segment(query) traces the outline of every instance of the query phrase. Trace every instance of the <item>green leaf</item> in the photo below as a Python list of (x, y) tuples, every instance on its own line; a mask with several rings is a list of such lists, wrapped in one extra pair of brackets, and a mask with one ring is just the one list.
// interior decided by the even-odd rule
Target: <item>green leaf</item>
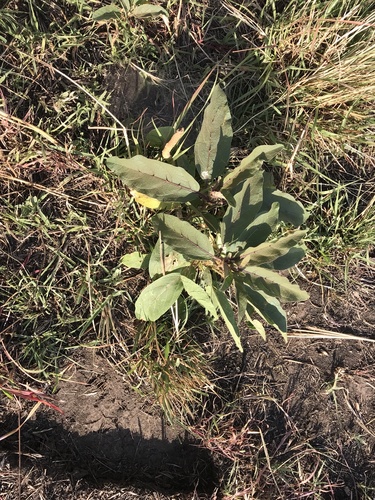
[(155, 160), (146, 158), (140, 154), (129, 159), (114, 157), (107, 158), (107, 165), (114, 173), (118, 175), (127, 186), (148, 196), (163, 202), (186, 202), (191, 200), (197, 198), (200, 187), (197, 181), (188, 173), (184, 169)]
[(236, 300), (237, 304), (237, 324), (239, 325), (242, 321), (245, 315), (247, 307), (248, 307), (248, 298), (246, 294), (245, 293), (243, 282), (242, 280), (240, 281), (237, 276), (235, 280)]
[(200, 274), (200, 280), (201, 284), (205, 287), (206, 291), (208, 289), (212, 289), (213, 283), (212, 275), (210, 270), (208, 267), (204, 267)]
[(162, 15), (168, 17), (168, 13), (163, 7), (156, 5), (148, 4), (144, 4), (136, 7), (131, 11), (131, 15), (136, 18), (143, 18), (156, 17)]
[(113, 4), (99, 8), (92, 13), (92, 19), (95, 21), (103, 21), (116, 19), (120, 17), (121, 13), (121, 9), (117, 6)]
[(175, 302), (178, 298), (183, 290), (183, 286), (180, 275), (176, 273), (172, 273), (167, 275), (163, 276), (152, 283), (143, 290), (137, 300), (135, 306), (135, 314), (137, 318), (146, 321), (155, 321), (161, 317)]
[(159, 127), (154, 129), (147, 133), (146, 138), (146, 142), (152, 147), (156, 147), (163, 148), (166, 143), (170, 140), (174, 133), (174, 128), (171, 126), (167, 126), (163, 127)]
[(193, 176), (195, 175), (195, 167), (194, 162), (192, 158), (186, 154), (183, 154), (177, 158), (176, 161), (177, 166), (181, 167), (182, 168), (186, 171)]
[(280, 298), (283, 301), (291, 301), (295, 302), (308, 300), (309, 296), (308, 293), (300, 289), (298, 285), (290, 283), (288, 279), (269, 269), (256, 266), (247, 266), (244, 271), (248, 274), (247, 281), (254, 289), (263, 291), (268, 295)]
[(276, 270), (283, 270), (288, 269), (292, 267), (298, 263), (305, 255), (305, 250), (303, 246), (295, 246), (290, 249), (285, 255), (279, 258), (272, 262), (271, 267)]
[(259, 320), (252, 318), (248, 312), (246, 312), (246, 317), (252, 328), (256, 329), (264, 341), (265, 339), (266, 341), (266, 333), (265, 329), (263, 325)]
[(229, 252), (234, 252), (249, 247), (255, 247), (266, 240), (271, 233), (275, 230), (279, 220), (279, 207), (277, 203), (274, 203), (268, 212), (260, 213), (247, 227), (234, 243), (228, 245), (224, 245), (224, 251)]
[(267, 210), (274, 202), (279, 203), (280, 209), (280, 220), (293, 225), (297, 227), (304, 223), (308, 216), (308, 214), (301, 203), (294, 199), (294, 197), (287, 193), (282, 192), (274, 187), (272, 175), (266, 171), (265, 173), (264, 203), (262, 209), (263, 210)]
[(243, 292), (248, 301), (247, 313), (251, 317), (254, 311), (270, 325), (273, 326), (283, 334), (283, 337), (287, 331), (287, 320), (285, 311), (282, 308), (279, 300), (274, 297), (268, 295), (260, 290), (255, 290), (245, 282), (242, 282), (239, 286), (243, 287)]
[(243, 185), (240, 191), (234, 195), (235, 206), (231, 206), (229, 205), (222, 219), (222, 241), (225, 243), (230, 243), (237, 240), (257, 215), (263, 203), (263, 172), (258, 171), (243, 183)]
[(202, 179), (207, 180), (211, 180), (221, 175), (227, 166), (229, 160), (231, 144), (233, 133), (231, 125), (231, 117), (226, 95), (219, 85), (215, 85), (211, 97), (210, 102), (205, 110), (203, 122), (195, 144), (194, 150), (196, 167)]
[(181, 254), (177, 252), (171, 247), (164, 242), (162, 247), (163, 251), (161, 254), (160, 245), (160, 237), (155, 245), (150, 257), (149, 262), (149, 273), (151, 278), (172, 272), (185, 267), (189, 267), (189, 264)]
[(296, 245), (306, 235), (306, 231), (297, 230), (281, 237), (277, 240), (265, 242), (255, 247), (247, 248), (240, 256), (241, 260), (240, 267), (245, 267), (250, 263), (253, 265), (259, 265), (272, 262), (288, 253), (290, 249)]
[(259, 171), (264, 161), (270, 161), (283, 149), (283, 145), (278, 145), (266, 146), (259, 146), (255, 148), (249, 156), (243, 159), (238, 167), (225, 176), (221, 190), (225, 197), (225, 191), (231, 191), (236, 190), (236, 187), (245, 180)]
[(186, 221), (182, 221), (178, 218), (174, 216), (165, 214), (157, 214), (152, 219), (156, 231), (160, 231), (164, 241), (176, 251), (188, 258), (196, 260), (212, 260), (214, 257), (214, 250), (207, 236), (202, 233)]
[(190, 279), (186, 277), (181, 275), (181, 278), (184, 288), (190, 297), (191, 297), (195, 300), (207, 311), (217, 320), (217, 314), (216, 309), (211, 300), (209, 296), (203, 288)]
[(142, 254), (139, 252), (132, 252), (132, 253), (124, 255), (120, 260), (120, 264), (124, 265), (129, 268), (140, 269), (147, 269), (150, 258), (150, 254)]
[(243, 353), (243, 348), (241, 343), (240, 334), (239, 330), (232, 307), (225, 294), (219, 290), (212, 288), (214, 302), (216, 302), (215, 306), (216, 305), (219, 309), (225, 322), (227, 327), (233, 338), (238, 349)]

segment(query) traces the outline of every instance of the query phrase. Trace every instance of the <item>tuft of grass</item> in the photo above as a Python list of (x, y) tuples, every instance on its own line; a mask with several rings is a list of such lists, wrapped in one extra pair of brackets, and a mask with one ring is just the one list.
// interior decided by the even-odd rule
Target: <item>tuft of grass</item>
[(254, 11), (245, 3), (234, 9), (231, 2), (226, 2), (227, 7), (243, 29), (245, 25), (253, 27), (253, 37), (247, 33), (242, 36), (240, 48), (242, 59), (230, 72), (228, 76), (232, 90), (234, 110), (242, 109), (237, 127), (251, 133), (251, 141), (264, 140), (264, 136), (271, 138), (285, 139), (291, 146), (296, 143), (304, 131), (304, 145), (321, 152), (349, 157), (355, 151), (365, 153), (374, 147), (373, 134), (375, 124), (373, 111), (375, 82), (374, 62), (375, 54), (374, 36), (375, 17), (371, 2), (354, 0), (347, 2), (324, 3), (316, 0), (289, 2), (283, 8), (278, 1), (270, 0), (260, 12), (254, 4)]
[(142, 391), (151, 387), (158, 403), (170, 421), (178, 420), (182, 424), (194, 418), (195, 412), (201, 403), (202, 398), (213, 391), (212, 376), (210, 365), (200, 345), (192, 337), (191, 332), (181, 329), (177, 331), (166, 321), (158, 324), (152, 322), (137, 325), (131, 345), (128, 349), (128, 357), (118, 363), (116, 367), (124, 369), (133, 381), (134, 389)]
[(316, 198), (311, 207), (310, 231), (307, 240), (309, 251), (308, 265), (312, 266), (321, 276), (322, 282), (329, 283), (337, 289), (340, 288), (340, 281), (344, 282), (345, 288), (349, 284), (360, 263), (369, 269), (374, 269), (374, 263), (371, 255), (375, 238), (375, 200), (372, 183), (364, 183), (360, 178), (344, 184), (338, 182), (333, 185), (326, 181), (316, 179), (315, 187), (311, 189), (310, 196)]

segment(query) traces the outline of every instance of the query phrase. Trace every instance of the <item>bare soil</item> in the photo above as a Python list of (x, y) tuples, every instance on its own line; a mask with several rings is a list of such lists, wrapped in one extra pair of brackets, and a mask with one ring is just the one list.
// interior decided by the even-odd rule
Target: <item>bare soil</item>
[[(260, 449), (265, 445), (270, 461), (276, 463), (303, 453), (303, 475), (315, 472), (321, 456), (326, 456), (322, 478), (332, 488), (322, 487), (322, 498), (353, 499), (365, 498), (362, 491), (375, 491), (374, 453), (375, 449), (375, 351), (373, 342), (357, 340), (335, 340), (290, 338), (287, 345), (277, 335), (270, 332), (267, 343), (255, 335), (244, 332), (246, 348), (243, 356), (225, 342), (225, 333), (221, 341), (225, 348), (217, 357), (215, 364), (218, 377), (218, 389), (223, 399), (236, 401), (238, 418), (231, 421), (231, 431), (237, 437), (221, 450), (218, 442), (196, 439), (184, 429), (167, 423), (152, 397), (139, 396), (96, 350), (83, 350), (66, 370), (64, 378), (59, 384), (56, 400), (65, 413), (61, 416), (49, 409), (42, 409), (21, 429), (20, 438), (16, 434), (1, 443), (1, 499), (51, 499), (176, 498), (221, 498), (220, 485), (224, 480), (228, 463), (240, 453), (245, 454), (242, 464), (251, 468), (260, 458)], [(291, 308), (289, 315), (291, 330), (313, 325), (359, 335), (371, 335), (374, 319), (374, 301), (371, 288), (363, 287), (353, 291), (358, 300), (350, 302), (339, 298), (322, 297), (313, 291), (311, 301)], [(17, 411), (2, 399), (1, 418), (2, 434), (17, 426)], [(296, 485), (290, 484), (290, 497), (286, 486), (281, 492), (265, 482), (260, 498), (291, 498)], [(197, 435), (207, 415), (198, 415), (190, 430)], [(211, 412), (220, 411), (217, 401), (212, 403)], [(264, 441), (254, 435), (260, 427)], [(19, 447), (21, 469), (20, 480), (18, 474)], [(302, 498), (319, 498), (307, 492)], [(17, 493), (20, 481), (22, 494)], [(22, 415), (26, 414), (26, 403)]]

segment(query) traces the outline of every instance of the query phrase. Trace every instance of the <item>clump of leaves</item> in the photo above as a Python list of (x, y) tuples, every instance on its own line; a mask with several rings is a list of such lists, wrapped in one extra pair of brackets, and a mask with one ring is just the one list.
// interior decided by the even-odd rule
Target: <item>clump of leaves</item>
[[(298, 228), (307, 217), (304, 207), (290, 195), (282, 192), (274, 186), (272, 174), (261, 169), (263, 162), (272, 160), (282, 149), (281, 145), (259, 146), (234, 169), (228, 169), (232, 138), (231, 117), (225, 94), (218, 84), (212, 92), (194, 148), (194, 166), (188, 156), (180, 157), (176, 166), (171, 156), (168, 164), (163, 161), (138, 155), (128, 159), (112, 157), (107, 160), (108, 167), (130, 188), (162, 203), (172, 203), (181, 205), (174, 215), (161, 210), (151, 218), (159, 239), (150, 254), (133, 253), (123, 257), (122, 262), (129, 267), (148, 269), (152, 282), (141, 293), (136, 302), (135, 312), (138, 319), (155, 322), (179, 300), (189, 297), (199, 303), (214, 320), (222, 316), (238, 348), (242, 350), (239, 325), (244, 319), (265, 338), (265, 331), (260, 319), (275, 327), (286, 339), (287, 327), (286, 315), (280, 302), (307, 300), (309, 295), (278, 272), (296, 264), (304, 256), (303, 239), (306, 231), (296, 229), (280, 232), (287, 224)], [(200, 181), (195, 180), (195, 172), (199, 174)]]
[(150, 18), (161, 16), (168, 16), (167, 12), (163, 7), (146, 2), (142, 0), (121, 0), (122, 8), (118, 7), (116, 4), (112, 3), (98, 9), (93, 12), (93, 20), (98, 21), (110, 21), (120, 17), (123, 13), (128, 17), (132, 17), (137, 19)]

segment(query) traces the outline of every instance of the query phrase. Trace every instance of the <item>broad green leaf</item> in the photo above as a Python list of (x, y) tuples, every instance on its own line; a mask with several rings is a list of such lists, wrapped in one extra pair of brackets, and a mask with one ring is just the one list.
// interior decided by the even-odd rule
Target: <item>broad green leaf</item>
[(235, 279), (236, 300), (237, 304), (237, 324), (240, 325), (245, 315), (248, 305), (248, 298), (245, 292), (244, 283), (243, 285), (243, 280)]
[(255, 290), (244, 281), (241, 285), (243, 287), (244, 293), (248, 301), (247, 312), (251, 318), (254, 311), (269, 324), (279, 330), (284, 336), (287, 331), (287, 320), (285, 311), (282, 308), (279, 300), (274, 297), (268, 295), (260, 290)]
[(268, 212), (260, 213), (249, 225), (237, 239), (234, 243), (228, 245), (224, 244), (224, 251), (229, 252), (235, 252), (240, 249), (244, 249), (248, 247), (255, 247), (264, 242), (276, 228), (279, 221), (279, 207), (277, 203), (274, 203)]
[(161, 253), (160, 237), (155, 245), (150, 257), (149, 262), (149, 273), (151, 278), (176, 271), (178, 269), (184, 268), (189, 266), (189, 264), (181, 254), (177, 252), (171, 247), (164, 242), (162, 245), (162, 251)]
[(303, 246), (295, 246), (290, 249), (286, 254), (272, 262), (271, 267), (276, 270), (283, 270), (288, 269), (292, 267), (298, 263), (305, 255), (305, 250)]
[(229, 205), (222, 219), (222, 241), (225, 243), (230, 243), (237, 240), (257, 215), (263, 203), (263, 172), (258, 171), (243, 183), (243, 185), (240, 191), (234, 195), (235, 206), (231, 206)]
[(247, 281), (254, 289), (263, 291), (268, 295), (280, 298), (283, 301), (295, 301), (295, 302), (307, 300), (309, 297), (308, 293), (300, 289), (298, 285), (290, 283), (288, 279), (274, 271), (266, 268), (255, 266), (247, 266), (244, 271), (248, 274)]
[(301, 203), (294, 199), (294, 197), (288, 194), (274, 188), (272, 175), (266, 171), (265, 176), (264, 201), (262, 210), (266, 210), (275, 202), (279, 203), (280, 207), (280, 220), (293, 225), (297, 227), (304, 223), (308, 216), (308, 214)]
[(202, 179), (207, 180), (211, 180), (223, 174), (229, 160), (231, 144), (233, 133), (231, 125), (231, 117), (226, 95), (219, 85), (215, 85), (211, 97), (210, 102), (205, 110), (203, 122), (194, 147), (195, 161), (196, 167)]
[[(225, 292), (231, 285), (233, 281), (234, 277), (232, 272), (228, 272), (221, 284), (220, 289), (221, 291)], [(226, 263), (225, 262), (224, 265), (224, 269), (226, 265)]]
[(135, 304), (135, 314), (137, 318), (146, 321), (155, 321), (161, 317), (175, 302), (178, 298), (183, 290), (183, 286), (180, 275), (176, 273), (171, 273), (158, 279), (149, 285), (142, 291)]
[(212, 214), (206, 212), (202, 214), (202, 217), (209, 230), (215, 233), (219, 233), (220, 229), (220, 220)]
[(152, 147), (157, 147), (161, 148), (172, 138), (175, 129), (171, 126), (162, 127), (156, 128), (147, 133), (146, 138), (146, 142)]
[(121, 264), (126, 266), (127, 267), (137, 269), (147, 269), (150, 258), (150, 254), (142, 254), (139, 252), (132, 252), (132, 253), (124, 255), (120, 260)]
[(177, 158), (176, 161), (177, 166), (181, 167), (182, 168), (187, 172), (193, 176), (195, 175), (195, 169), (194, 160), (191, 158), (186, 154), (183, 154)]
[(225, 176), (221, 190), (225, 196), (225, 191), (236, 191), (237, 186), (260, 169), (264, 161), (270, 161), (283, 149), (283, 145), (275, 145), (269, 146), (265, 145), (256, 147), (249, 156), (243, 159), (238, 167)]
[(198, 260), (212, 260), (214, 257), (214, 250), (207, 236), (195, 228), (189, 223), (186, 221), (182, 221), (178, 218), (174, 216), (166, 214), (157, 214), (152, 219), (156, 231), (160, 231), (162, 236), (163, 240), (175, 250), (187, 258)]
[(255, 247), (251, 247), (245, 250), (240, 256), (241, 260), (240, 263), (240, 267), (245, 267), (250, 263), (253, 265), (259, 265), (272, 262), (288, 253), (290, 249), (296, 245), (306, 235), (306, 231), (297, 230), (281, 237), (277, 240), (265, 242)]
[(122, 181), (130, 188), (163, 202), (186, 202), (191, 200), (197, 198), (200, 187), (197, 181), (188, 173), (184, 169), (155, 160), (146, 158), (140, 154), (129, 159), (114, 157), (107, 158), (107, 164), (110, 169), (121, 178)]
[(232, 336), (238, 349), (243, 353), (243, 348), (241, 343), (240, 334), (239, 330), (232, 307), (225, 294), (219, 290), (212, 288), (213, 298), (216, 303), (215, 305), (219, 308), (220, 311), (228, 329)]
[(131, 10), (131, 14), (133, 17), (140, 18), (156, 17), (162, 15), (164, 15), (168, 17), (168, 13), (163, 7), (156, 5), (148, 4), (144, 4), (138, 6)]
[(211, 299), (204, 289), (197, 284), (193, 281), (182, 275), (181, 274), (181, 278), (184, 288), (190, 297), (191, 297), (195, 300), (207, 311), (217, 320), (217, 314), (216, 309), (211, 300)]
[(115, 19), (119, 18), (121, 14), (121, 9), (117, 6), (115, 4), (111, 4), (100, 8), (96, 10), (92, 13), (92, 19), (95, 21), (103, 21)]

